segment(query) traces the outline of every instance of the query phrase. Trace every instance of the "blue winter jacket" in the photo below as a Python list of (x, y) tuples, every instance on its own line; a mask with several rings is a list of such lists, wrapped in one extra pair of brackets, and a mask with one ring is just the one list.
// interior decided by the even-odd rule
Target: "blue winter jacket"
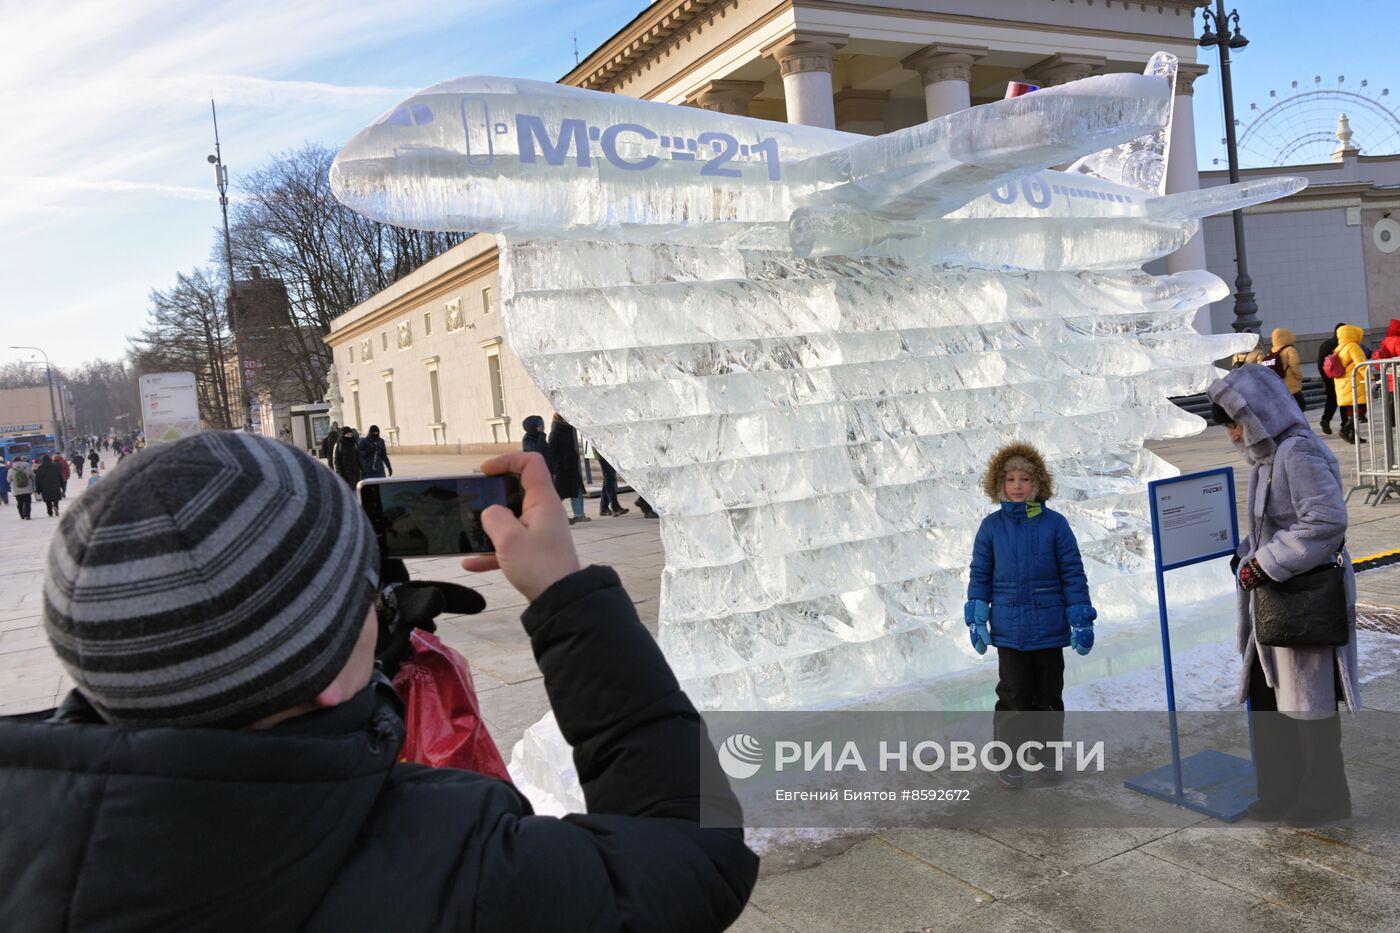
[(1091, 602), (1078, 544), (1065, 517), (1041, 505), (1040, 515), (1028, 516), (1026, 503), (1003, 502), (1000, 509), (983, 520), (975, 539), (967, 598), (985, 601), (991, 605), (990, 645), (1026, 651), (1069, 646), (1070, 632), (1066, 611), (1067, 606)]

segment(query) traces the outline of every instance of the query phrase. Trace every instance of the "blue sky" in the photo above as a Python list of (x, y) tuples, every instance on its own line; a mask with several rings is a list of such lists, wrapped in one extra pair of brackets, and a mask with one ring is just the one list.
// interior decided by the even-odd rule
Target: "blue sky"
[[(171, 286), (177, 273), (207, 262), (219, 216), (211, 169), (204, 158), (213, 150), (208, 98), (218, 99), (224, 156), (236, 189), (240, 175), (260, 167), (270, 156), (314, 141), (334, 147), (412, 91), (453, 76), (482, 72), (554, 80), (573, 67), (572, 33), (585, 55), (645, 7), (643, 0), (401, 0), (391, 3), (356, 0), (104, 0), (0, 0), (0, 30), (7, 51), (0, 61), (0, 282), (0, 324), (8, 344), (41, 345), (60, 366), (125, 354), (125, 339), (145, 321), (149, 290)], [(1352, 89), (1365, 77), (1374, 95), (1394, 77), (1400, 106), (1400, 79), (1384, 50), (1400, 25), (1400, 9), (1380, 0), (1333, 0), (1322, 16), (1315, 0), (1238, 0), (1251, 46), (1237, 56), (1235, 83), (1242, 118), (1251, 100), (1265, 101), (1270, 87), (1289, 93), (1290, 80), (1309, 88), (1317, 73), (1332, 87), (1341, 74)], [(1203, 168), (1223, 153), (1215, 68), (1196, 84), (1196, 116)], [(28, 355), (0, 348), (0, 361)]]

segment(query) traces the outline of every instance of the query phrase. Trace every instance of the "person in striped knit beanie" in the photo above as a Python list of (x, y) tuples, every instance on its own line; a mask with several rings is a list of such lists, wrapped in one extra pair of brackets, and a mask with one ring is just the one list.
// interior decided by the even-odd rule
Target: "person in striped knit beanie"
[(379, 556), (371, 527), (350, 490), (310, 459), (283, 444), (248, 433), (208, 432), (145, 452), (118, 477), (91, 489), (65, 514), (49, 551), (43, 624), (62, 665), (86, 699), (107, 723), (129, 726), (191, 726), (238, 727), (260, 725), (342, 700), (370, 682), (376, 626), (370, 610), (377, 589)]
[(280, 441), (237, 432), (212, 432), (148, 450), (77, 499), (52, 540), (43, 623), (76, 687), (54, 711), (0, 717), (0, 865), (11, 866), (0, 902), (0, 931), (43, 933), (72, 930), (290, 933), (305, 930), (516, 931), (590, 929), (721, 931), (740, 915), (757, 878), (758, 858), (744, 843), (743, 816), (697, 713), (611, 567), (581, 567), (545, 461), (537, 453), (512, 453), (482, 463), (482, 473), (519, 475), (524, 493), (521, 515), (493, 505), (481, 517), (497, 551), (465, 558), (464, 571), (498, 571), (529, 602), (521, 614), (560, 733), (570, 743), (588, 811), (563, 818), (540, 816), (512, 783), (484, 774), (399, 760), (407, 728), (403, 702), (375, 666), (377, 554), (368, 522), (338, 474)]

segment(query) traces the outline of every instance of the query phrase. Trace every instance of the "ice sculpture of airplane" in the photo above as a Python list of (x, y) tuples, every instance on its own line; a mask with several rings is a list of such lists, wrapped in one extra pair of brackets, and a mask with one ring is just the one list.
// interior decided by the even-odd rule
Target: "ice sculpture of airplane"
[[(659, 511), (665, 555), (657, 636), (683, 685), (703, 709), (789, 708), (827, 703), (977, 665), (960, 616), (972, 537), (989, 504), (978, 490), (986, 458), (1010, 437), (1035, 442), (1057, 473), (1057, 506), (1075, 526), (1102, 626), (1157, 620), (1144, 483), (1178, 471), (1143, 446), (1143, 440), (1198, 434), (1204, 423), (1167, 400), (1202, 390), (1216, 374), (1212, 361), (1253, 346), (1253, 335), (1200, 335), (1191, 326), (1198, 309), (1229, 294), (1221, 279), (1202, 269), (1150, 276), (1140, 266), (1179, 247), (1198, 231), (1201, 217), (1290, 194), (1303, 180), (1277, 178), (1195, 192), (1164, 193), (1176, 58), (1159, 52), (1142, 75), (1104, 75), (977, 107), (875, 138), (507, 78), (463, 78), (424, 90), (353, 137), (330, 172), (336, 197), (359, 212), (396, 226), (498, 233), (503, 321), (511, 346), (547, 397)], [(567, 770), (568, 754), (539, 726), (526, 736), (529, 781), (548, 781)], [(1113, 657), (1111, 636), (1084, 663)], [(1199, 591), (1233, 592), (1227, 575)]]
[[(417, 228), (584, 237), (639, 226), (664, 225), (672, 242), (679, 226), (695, 241), (746, 225), (783, 225), (796, 256), (945, 251), (948, 262), (1038, 268), (1035, 250), (1016, 259), (978, 244), (988, 236), (978, 221), (1019, 218), (1060, 221), (1065, 236), (1136, 235), (1149, 251), (1162, 251), (1156, 232), (1179, 238), (1182, 222), (1276, 198), (1302, 188), (1303, 179), (1279, 178), (1164, 196), (1176, 59), (1158, 52), (1143, 74), (1096, 77), (951, 114), (921, 125), (875, 137), (711, 112), (536, 81), (489, 77), (462, 78), (427, 88), (376, 121), (345, 145), (331, 171), (332, 188), (343, 203), (374, 219)], [(1079, 159), (1067, 173), (1047, 169)], [(390, 180), (413, 179), (409, 190)]]

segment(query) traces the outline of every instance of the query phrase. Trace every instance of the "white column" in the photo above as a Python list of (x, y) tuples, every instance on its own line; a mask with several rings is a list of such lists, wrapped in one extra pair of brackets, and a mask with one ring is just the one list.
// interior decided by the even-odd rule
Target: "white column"
[(847, 43), (845, 35), (796, 31), (764, 48), (763, 54), (775, 58), (783, 77), (787, 122), (834, 129), (836, 125), (833, 97), (832, 66), (835, 52)]
[[(1207, 65), (1184, 63), (1179, 64), (1173, 110), (1166, 179), (1166, 194), (1198, 190), (1199, 179), (1193, 109), (1193, 82), (1208, 71)], [(1206, 257), (1203, 235), (1199, 232), (1179, 249), (1165, 258), (1167, 270), (1172, 273), (1188, 270), (1206, 268)], [(1206, 314), (1204, 332), (1209, 332), (1209, 318)]]
[(970, 93), (971, 70), (974, 63), (986, 55), (989, 49), (982, 47), (934, 43), (901, 60), (902, 67), (920, 73), (925, 90), (927, 119), (931, 120), (952, 113), (967, 109), (971, 106)]

